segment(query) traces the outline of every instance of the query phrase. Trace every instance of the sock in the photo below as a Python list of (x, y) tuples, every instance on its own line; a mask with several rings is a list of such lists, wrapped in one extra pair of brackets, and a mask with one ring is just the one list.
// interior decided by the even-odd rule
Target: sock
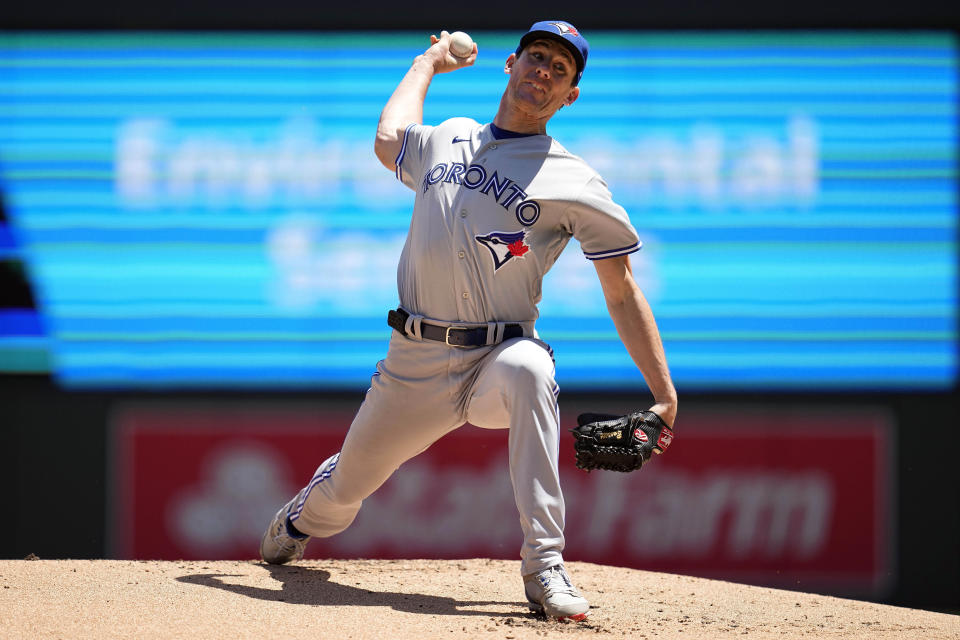
[(310, 536), (303, 533), (296, 528), (288, 516), (285, 521), (286, 530), (289, 536), (298, 539), (304, 539)]

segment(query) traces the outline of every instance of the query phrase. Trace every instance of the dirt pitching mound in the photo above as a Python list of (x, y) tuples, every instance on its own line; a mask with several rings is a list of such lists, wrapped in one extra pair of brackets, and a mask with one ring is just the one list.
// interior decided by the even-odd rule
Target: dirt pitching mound
[(516, 561), (469, 560), (307, 561), (293, 566), (275, 567), (256, 562), (74, 561), (0, 561), (0, 638), (191, 638), (314, 638), (318, 639), (527, 638), (771, 638), (820, 637), (878, 639), (923, 638), (927, 640), (960, 638), (960, 617), (816, 595), (746, 586), (718, 581), (573, 562), (567, 568), (592, 606), (588, 623), (562, 623), (540, 619), (527, 610)]

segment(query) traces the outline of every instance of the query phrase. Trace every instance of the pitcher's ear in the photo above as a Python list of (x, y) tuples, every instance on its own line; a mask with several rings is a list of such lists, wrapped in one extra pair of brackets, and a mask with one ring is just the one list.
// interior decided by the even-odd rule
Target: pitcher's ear
[(504, 70), (505, 74), (510, 74), (513, 66), (516, 61), (517, 57), (515, 53), (511, 53), (506, 60)]

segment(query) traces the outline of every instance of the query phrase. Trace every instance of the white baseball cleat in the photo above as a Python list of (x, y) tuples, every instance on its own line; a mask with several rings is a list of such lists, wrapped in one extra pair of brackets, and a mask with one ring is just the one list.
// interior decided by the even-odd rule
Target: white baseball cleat
[(581, 621), (589, 615), (589, 604), (572, 584), (562, 564), (547, 568), (537, 573), (524, 576), (524, 583), (526, 596), (530, 604), (529, 609), (555, 619)]
[(287, 532), (286, 522), (289, 510), (297, 498), (294, 498), (277, 512), (264, 534), (260, 546), (260, 555), (265, 562), (272, 564), (284, 564), (302, 559), (305, 548), (311, 537), (297, 538), (292, 536)]

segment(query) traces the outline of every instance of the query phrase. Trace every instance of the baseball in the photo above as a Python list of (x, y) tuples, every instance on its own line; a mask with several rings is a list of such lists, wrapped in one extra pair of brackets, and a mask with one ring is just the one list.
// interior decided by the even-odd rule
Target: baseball
[(468, 58), (473, 52), (474, 43), (470, 35), (462, 31), (457, 31), (451, 34), (451, 38), (449, 50), (452, 55), (459, 58)]

